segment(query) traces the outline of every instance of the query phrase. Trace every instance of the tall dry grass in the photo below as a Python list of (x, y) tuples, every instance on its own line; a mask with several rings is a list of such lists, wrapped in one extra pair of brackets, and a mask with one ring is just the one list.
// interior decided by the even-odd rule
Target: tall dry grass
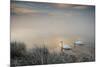
[(68, 63), (81, 62), (85, 62), (94, 61), (94, 57), (90, 56), (85, 54), (79, 57), (75, 56), (76, 55), (71, 55), (64, 53), (59, 53), (53, 52), (55, 53), (50, 53), (48, 49), (44, 46), (45, 47), (38, 47), (34, 48), (29, 51), (26, 50), (26, 47), (24, 43), (12, 42), (11, 43), (11, 55), (10, 53), (11, 57), (11, 67), (19, 66), (34, 65), (50, 64), (55, 64), (64, 63)]

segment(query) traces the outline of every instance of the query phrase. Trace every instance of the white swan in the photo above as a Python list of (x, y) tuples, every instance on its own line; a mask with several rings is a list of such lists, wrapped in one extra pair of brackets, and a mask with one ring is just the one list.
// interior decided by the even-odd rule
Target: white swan
[(60, 45), (61, 49), (65, 49), (68, 50), (72, 48), (67, 44), (64, 44), (63, 41), (60, 41)]
[(73, 43), (76, 45), (82, 45), (84, 43), (82, 41), (78, 40)]

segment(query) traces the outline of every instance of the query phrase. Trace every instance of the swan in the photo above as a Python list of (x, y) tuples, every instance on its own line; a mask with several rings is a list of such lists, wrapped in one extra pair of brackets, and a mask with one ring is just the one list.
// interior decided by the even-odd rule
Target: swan
[(63, 41), (60, 41), (60, 46), (62, 50), (65, 49), (66, 50), (70, 50), (71, 48), (68, 44), (64, 44)]

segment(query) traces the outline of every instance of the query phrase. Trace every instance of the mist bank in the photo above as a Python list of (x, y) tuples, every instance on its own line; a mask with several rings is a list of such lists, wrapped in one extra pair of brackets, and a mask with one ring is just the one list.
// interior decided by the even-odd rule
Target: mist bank
[(13, 40), (24, 42), (29, 45), (26, 46), (30, 47), (34, 44), (45, 44), (49, 45), (49, 44), (54, 46), (54, 45), (56, 46), (60, 43), (57, 43), (61, 40), (65, 41), (65, 43), (70, 44), (72, 44), (74, 40), (81, 40), (85, 42), (87, 44), (94, 44), (95, 36), (95, 25), (93, 19), (94, 18), (86, 18), (88, 17), (81, 18), (77, 16), (78, 17), (71, 18), (73, 19), (72, 21), (70, 17), (70, 19), (66, 17), (66, 18), (63, 16), (47, 16), (35, 15), (37, 16), (31, 15), (23, 15), (19, 16), (13, 16), (11, 20), (11, 41), (15, 41)]

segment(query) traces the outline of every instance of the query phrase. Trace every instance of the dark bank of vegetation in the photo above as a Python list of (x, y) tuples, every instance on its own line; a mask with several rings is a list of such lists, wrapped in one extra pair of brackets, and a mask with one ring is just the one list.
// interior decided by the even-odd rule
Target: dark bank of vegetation
[(67, 63), (80, 62), (85, 62), (94, 61), (94, 58), (91, 56), (85, 54), (79, 57), (77, 57), (74, 55), (70, 55), (63, 53), (58, 53), (60, 54), (56, 53), (50, 53), (49, 51), (45, 46), (41, 48), (40, 47), (34, 48), (30, 51), (30, 52), (26, 50), (26, 47), (24, 43), (12, 42), (11, 43), (11, 53), (10, 51), (11, 55), (10, 53), (11, 57), (11, 67), (19, 66), (34, 65), (50, 64)]

